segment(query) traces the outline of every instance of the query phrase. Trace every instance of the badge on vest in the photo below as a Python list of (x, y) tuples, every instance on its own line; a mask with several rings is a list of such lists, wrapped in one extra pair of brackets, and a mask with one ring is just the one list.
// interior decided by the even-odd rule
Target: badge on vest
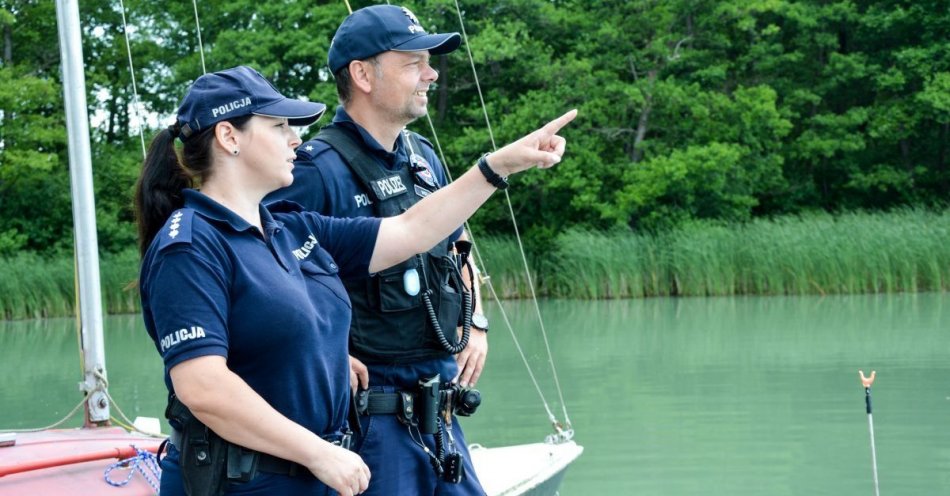
[(402, 178), (398, 175), (392, 175), (384, 178), (372, 181), (371, 185), (377, 197), (381, 200), (385, 200), (402, 194), (407, 192), (407, 188), (403, 183)]
[(424, 198), (433, 192), (417, 184), (414, 184), (414, 189), (417, 196), (421, 198)]
[(433, 174), (431, 165), (420, 155), (413, 152), (410, 156), (411, 169), (415, 174), (417, 179), (432, 189), (436, 189), (436, 183), (434, 174)]

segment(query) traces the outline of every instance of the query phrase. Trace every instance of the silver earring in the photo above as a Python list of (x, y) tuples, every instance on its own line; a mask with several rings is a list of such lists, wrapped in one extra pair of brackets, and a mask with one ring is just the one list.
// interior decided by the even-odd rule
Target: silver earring
[(232, 150), (233, 155), (237, 156), (239, 154), (239, 150), (237, 149), (233, 149), (235, 150)]

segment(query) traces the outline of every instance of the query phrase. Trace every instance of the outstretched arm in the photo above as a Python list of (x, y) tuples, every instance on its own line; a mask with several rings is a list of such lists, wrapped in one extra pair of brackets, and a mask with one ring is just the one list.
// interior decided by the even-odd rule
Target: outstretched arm
[[(475, 166), (453, 182), (430, 195), (399, 216), (386, 218), (382, 220), (369, 268), (371, 272), (377, 272), (400, 262), (415, 254), (424, 252), (446, 237), (474, 213), (491, 195), (496, 190)], [(566, 140), (556, 133), (575, 118), (577, 111), (571, 110), (537, 130), (487, 156), (488, 165), (493, 171), (505, 177), (533, 167), (548, 168), (559, 162), (565, 150)]]

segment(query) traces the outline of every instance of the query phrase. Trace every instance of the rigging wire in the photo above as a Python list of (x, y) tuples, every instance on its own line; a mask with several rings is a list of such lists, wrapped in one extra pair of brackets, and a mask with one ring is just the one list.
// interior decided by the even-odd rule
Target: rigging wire
[[(544, 324), (519, 229), (517, 223), (509, 193), (504, 191), (509, 212), (526, 276), (531, 297), (539, 323), (550, 365), (567, 427), (570, 429), (571, 424), (567, 411)], [(561, 429), (544, 396), (536, 377), (529, 364), (526, 356), (514, 332), (513, 327), (502, 305), (498, 294), (488, 276), (483, 274), (480, 280), (488, 286), (493, 299), (498, 305), (505, 323), (551, 422), (560, 433)], [(497, 150), (497, 146), (471, 50), (458, 0), (454, 0), (467, 53), (475, 82), (493, 151)], [(128, 29), (126, 22), (124, 3), (120, 0), (125, 38), (132, 82), (136, 113), (138, 109), (138, 95), (132, 60)], [(205, 62), (197, 4), (197, 0), (192, 0), (203, 74), (207, 72)], [(426, 117), (439, 153), (443, 163), (447, 163), (430, 116), (427, 112)], [(486, 267), (476, 244), (474, 252), (480, 266)], [(140, 136), (144, 157), (145, 153), (144, 137), (140, 121)], [(466, 230), (474, 243), (474, 237), (470, 228), (466, 222)], [(343, 0), (349, 13), (353, 12), (348, 0)], [(128, 422), (127, 417), (120, 411), (120, 415)], [(451, 181), (451, 174), (446, 170)]]
[(74, 248), (74, 298), (75, 320), (75, 328), (78, 345), (77, 349), (79, 356), (79, 364), (81, 376), (85, 374), (85, 353), (83, 352), (82, 329), (82, 314), (80, 298), (79, 281), (79, 265), (78, 254)]
[(197, 5), (197, 0), (192, 0), (194, 12), (197, 38), (199, 47), (199, 51), (201, 62), (203, 74), (207, 74), (204, 55), (198, 12)]
[(140, 104), (137, 88), (135, 73), (131, 51), (129, 31), (126, 19), (124, 1), (119, 0), (121, 16), (131, 78), (133, 94), (133, 108), (134, 115), (138, 121), (138, 128), (143, 158), (143, 160), (146, 156), (146, 148), (144, 134), (144, 129), (145, 125), (144, 118), (139, 114)]
[[(508, 208), (511, 221), (528, 283), (531, 299), (533, 303), (547, 354), (548, 359), (566, 423), (569, 429), (571, 425), (550, 346), (531, 274), (510, 196), (507, 190), (503, 190)], [(497, 150), (497, 146), (474, 61), (463, 18), (458, 0), (454, 1), (464, 42), (478, 93), (493, 151)], [(483, 264), (480, 255), (476, 249), (476, 256), (480, 264)], [(509, 326), (509, 330), (514, 338), (514, 330)], [(489, 286), (492, 290), (493, 296), (497, 296), (494, 292), (493, 287)], [(515, 338), (516, 344), (520, 350), (520, 346)], [(526, 359), (522, 353), (522, 358), (527, 363)], [(496, 300), (500, 307), (500, 301)]]
[[(487, 286), (488, 290), (502, 315), (502, 319), (511, 336), (516, 348), (547, 414), (550, 422), (556, 426), (558, 423), (555, 416), (550, 409), (549, 404), (531, 367), (516, 335), (514, 329), (502, 304), (500, 297), (495, 289), (479, 251), (473, 232), (466, 220), (465, 229), (473, 248), (473, 253), (478, 261), (478, 266), (482, 268), (478, 275), (479, 282)], [(447, 163), (433, 124), (430, 116), (427, 112), (426, 116), (435, 145), (443, 164)], [(446, 166), (445, 171), (450, 182), (454, 179)]]
[[(526, 256), (509, 194), (504, 190), (505, 197), (530, 291), (550, 365), (567, 427), (566, 431), (561, 429), (561, 425), (552, 412), (519, 342), (498, 294), (485, 270), (479, 275), (480, 282), (487, 285), (494, 301), (502, 313), (502, 317), (550, 420), (555, 428), (560, 439), (570, 439), (573, 434), (551, 350)], [(493, 151), (498, 150), (474, 61), (458, 1), (454, 0), (464, 42), (475, 82)], [(451, 173), (448, 169), (447, 162), (430, 115), (427, 111), (426, 118), (435, 144), (449, 181), (453, 180)], [(484, 269), (485, 265), (468, 222), (465, 222), (465, 228), (470, 240), (473, 244), (473, 251), (479, 266)], [(349, 13), (352, 14), (352, 8), (347, 0), (343, 0)]]
[[(128, 26), (125, 11), (124, 0), (119, 0), (120, 10), (133, 92), (133, 107), (135, 116), (139, 121), (139, 135), (144, 159), (146, 155), (144, 133), (145, 121), (139, 113), (140, 103), (138, 94)], [(165, 437), (160, 433), (146, 432), (135, 427), (133, 422), (128, 418), (108, 392), (108, 381), (100, 371), (95, 371), (96, 375), (102, 385), (102, 391), (112, 406), (117, 410), (122, 421), (111, 415), (111, 420), (131, 431), (140, 432), (147, 435), (157, 437)], [(193, 5), (195, 17), (196, 30), (203, 73), (206, 71), (202, 40), (196, 0), (193, 0)], [(80, 305), (78, 303), (78, 276), (73, 278), (76, 286), (77, 304), (77, 336), (80, 342), (80, 364), (84, 371), (84, 354), (82, 353)], [(38, 429), (21, 430), (18, 432), (30, 432), (54, 428), (69, 419), (87, 400), (89, 395), (87, 394), (76, 408), (59, 421), (49, 426)]]
[[(125, 11), (124, 0), (119, 0), (119, 4), (133, 90), (133, 107), (136, 117), (139, 121), (139, 134), (144, 159), (146, 153), (144, 138), (144, 120), (138, 113), (140, 105), (131, 50), (129, 32)], [(74, 287), (76, 315), (76, 329), (81, 370), (85, 371), (85, 356), (82, 350), (82, 314), (79, 300), (78, 255), (74, 255)], [(99, 379), (102, 391), (112, 406), (116, 408), (121, 418), (128, 425), (124, 425), (127, 429), (156, 437), (165, 437), (160, 433), (145, 432), (135, 427), (133, 423), (124, 413), (108, 392), (108, 381), (102, 371), (94, 371), (95, 375)], [(23, 433), (44, 431), (55, 428), (63, 424), (75, 415), (89, 400), (90, 395), (88, 392), (73, 409), (62, 418), (52, 424), (38, 428), (7, 430), (0, 430), (2, 433), (13, 432)], [(203, 71), (206, 73), (196, 1), (193, 0), (196, 26)], [(123, 424), (113, 415), (111, 419), (117, 423)]]

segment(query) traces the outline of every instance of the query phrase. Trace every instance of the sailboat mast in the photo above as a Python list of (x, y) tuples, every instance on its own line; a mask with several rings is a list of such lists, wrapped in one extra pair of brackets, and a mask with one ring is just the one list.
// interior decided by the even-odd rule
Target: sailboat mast
[(57, 15), (65, 102), (76, 259), (78, 270), (82, 351), (84, 359), (84, 379), (80, 386), (86, 395), (86, 426), (109, 420), (110, 415), (108, 398), (106, 394), (106, 378), (99, 266), (87, 107), (78, 0), (56, 0)]

